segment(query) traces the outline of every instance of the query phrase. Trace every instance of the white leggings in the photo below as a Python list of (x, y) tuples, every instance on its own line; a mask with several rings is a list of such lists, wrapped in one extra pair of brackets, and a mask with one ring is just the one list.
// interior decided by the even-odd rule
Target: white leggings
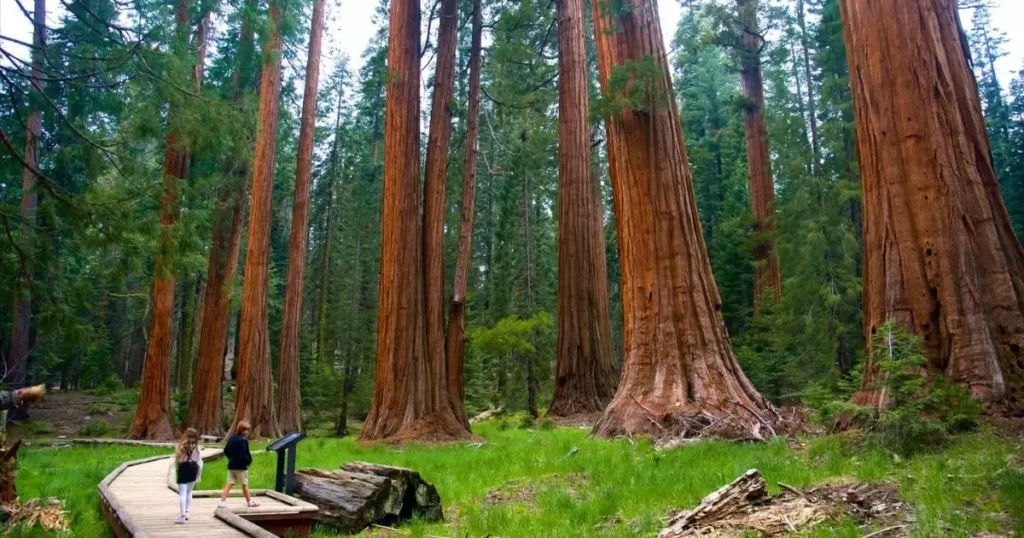
[(180, 511), (182, 515), (186, 514), (191, 505), (194, 487), (195, 487), (195, 482), (178, 485), (179, 499)]

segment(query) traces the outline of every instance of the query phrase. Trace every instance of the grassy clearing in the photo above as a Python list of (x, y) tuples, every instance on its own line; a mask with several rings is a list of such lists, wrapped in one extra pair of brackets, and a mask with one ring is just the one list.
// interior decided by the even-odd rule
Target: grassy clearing
[[(449, 522), (433, 525), (415, 522), (402, 530), (412, 536), (486, 536), (516, 537), (651, 536), (661, 528), (661, 519), (669, 510), (688, 507), (752, 466), (760, 469), (774, 492), (778, 481), (800, 487), (834, 479), (895, 480), (917, 512), (916, 537), (968, 536), (981, 531), (1001, 533), (1024, 531), (1024, 472), (1007, 467), (1011, 457), (1021, 458), (1021, 449), (986, 432), (964, 436), (943, 452), (902, 459), (878, 450), (853, 450), (845, 438), (833, 436), (809, 441), (806, 449), (795, 451), (783, 440), (761, 445), (705, 442), (664, 453), (655, 453), (647, 442), (589, 440), (585, 431), (572, 429), (537, 431), (504, 428), (499, 422), (476, 425), (475, 430), (487, 441), (483, 446), (407, 447), (403, 449), (358, 446), (352, 439), (309, 439), (299, 446), (299, 465), (332, 469), (347, 461), (362, 460), (415, 468), (439, 488)], [(33, 449), (24, 451), (18, 487), (22, 497), (57, 496), (67, 501), (77, 536), (109, 536), (100, 514), (94, 486), (120, 462), (161, 452), (127, 447), (98, 447), (54, 450)], [(250, 474), (254, 487), (270, 487), (273, 481), (274, 454), (257, 454)], [(215, 462), (206, 468), (200, 489), (222, 488), (226, 472), (225, 462)], [(861, 533), (851, 521), (812, 531), (809, 536), (861, 537)], [(18, 531), (13, 536), (43, 536)], [(326, 530), (316, 536), (332, 536)]]

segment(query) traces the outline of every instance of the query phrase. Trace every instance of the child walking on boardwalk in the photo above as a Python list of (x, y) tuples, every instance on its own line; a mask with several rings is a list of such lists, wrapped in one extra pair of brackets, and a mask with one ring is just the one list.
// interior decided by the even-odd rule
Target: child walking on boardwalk
[(247, 469), (252, 462), (252, 458), (247, 437), (251, 428), (249, 423), (245, 421), (240, 421), (235, 428), (236, 433), (229, 438), (223, 451), (228, 460), (228, 471), (227, 484), (223, 490), (218, 507), (226, 507), (226, 499), (235, 483), (241, 483), (243, 494), (249, 507), (256, 507), (260, 504), (252, 499), (248, 486)]
[(199, 442), (199, 435), (197, 430), (193, 428), (188, 428), (175, 449), (172, 461), (176, 474), (176, 481), (178, 486), (180, 515), (175, 519), (174, 524), (185, 524), (189, 516), (188, 512), (191, 504), (195, 484), (200, 480), (203, 462)]

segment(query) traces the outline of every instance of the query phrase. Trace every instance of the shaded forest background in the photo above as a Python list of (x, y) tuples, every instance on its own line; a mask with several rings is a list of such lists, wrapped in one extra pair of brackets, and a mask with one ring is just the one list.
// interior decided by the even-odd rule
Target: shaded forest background
[[(251, 92), (236, 100), (234, 88), (254, 86), (261, 55), (239, 53), (247, 20), (261, 44), (268, 31), (266, 8), (255, 1), (236, 6), (195, 1), (190, 21), (216, 10), (201, 90), (181, 86), (193, 64), (174, 54), (175, 15), (173, 3), (145, 0), (132, 7), (110, 0), (77, 0), (48, 34), (42, 51), (47, 73), (35, 95), (9, 40), (0, 41), (0, 129), (7, 151), (0, 152), (0, 349), (8, 353), (16, 293), (33, 298), (28, 379), (74, 390), (139, 386), (153, 308), (154, 252), (160, 251), (176, 279), (171, 382), (179, 421), (186, 413), (197, 360), (209, 257), (226, 163), (251, 161), (259, 97)], [(740, 68), (730, 13), (723, 2), (685, 0), (670, 58), (701, 220), (730, 336), (743, 369), (766, 398), (781, 404), (854, 391), (864, 344), (861, 316), (861, 213), (852, 103), (838, 0), (762, 1), (761, 23), (767, 39), (762, 54), (769, 148), (775, 179), (775, 237), (782, 273), (782, 299), (762, 302), (760, 316), (754, 317), (754, 228), (748, 190)], [(491, 407), (520, 410), (550, 401), (555, 355), (557, 298), (558, 110), (556, 13), (550, 0), (483, 1), (485, 27), (475, 225), (467, 304), (466, 404), (470, 415)], [(387, 41), (387, 4), (382, 1), (373, 22), (379, 31), (363, 52), (363, 67), (354, 73), (345, 60), (322, 68), (312, 183), (299, 355), (303, 415), (309, 425), (366, 416), (372, 394), (378, 301)], [(284, 66), (270, 224), (269, 323), (271, 362), (277, 372), (291, 222), (309, 2), (287, 0), (280, 26)], [(971, 52), (1003, 195), (1018, 237), (1024, 232), (1024, 71), (1004, 86), (995, 71), (1006, 40), (984, 4), (975, 3), (960, 14), (969, 19)], [(587, 31), (592, 111), (593, 169), (602, 186), (614, 349), (621, 350), (620, 278), (592, 36)], [(170, 122), (186, 139), (193, 155), (180, 190), (180, 215), (169, 242), (161, 244), (159, 223), (165, 133)], [(459, 31), (448, 192), (457, 193), (462, 182), (470, 32)], [(30, 110), (41, 110), (37, 215), (33, 223), (23, 218), (20, 151)], [(445, 231), (446, 287), (452, 282), (458, 239), (459, 199), (449, 195)], [(227, 284), (231, 299), (227, 357), (235, 354), (243, 274), (240, 269)], [(424, 58), (430, 58), (437, 24), (424, 10)], [(459, 28), (468, 25), (469, 1), (459, 6)]]

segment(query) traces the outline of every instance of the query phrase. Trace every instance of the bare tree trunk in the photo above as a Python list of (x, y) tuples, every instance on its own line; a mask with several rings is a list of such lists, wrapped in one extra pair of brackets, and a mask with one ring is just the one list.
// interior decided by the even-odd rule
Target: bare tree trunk
[(474, 224), (479, 130), (482, 25), (481, 0), (473, 0), (472, 33), (469, 66), (469, 80), (467, 122), (460, 217), (459, 239), (452, 298), (449, 308), (446, 344), (448, 387), (452, 407), (460, 420), (468, 427), (468, 417), (465, 412), (464, 371), (466, 301)]
[(559, 202), (558, 327), (557, 359), (554, 393), (547, 415), (564, 417), (602, 411), (613, 396), (618, 379), (612, 346), (601, 201), (591, 177), (589, 106), (583, 27), (583, 0), (562, 0), (559, 4), (559, 134), (560, 181)]
[(386, 109), (382, 252), (376, 376), (371, 408), (361, 433), (363, 440), (429, 439), (434, 440), (463, 438), (469, 435), (468, 428), (453, 411), (448, 393), (443, 325), (439, 325), (442, 303), (435, 297), (443, 280), (443, 264), (440, 279), (424, 278), (428, 268), (443, 262), (437, 232), (443, 224), (444, 192), (444, 174), (450, 129), (450, 105), (454, 71), (454, 45), (457, 28), (455, 0), (442, 0), (437, 76), (431, 122), (423, 226), (419, 219), (419, 65), (420, 4), (413, 0), (393, 0), (390, 6), (390, 33), (388, 51), (389, 78), (387, 88)]
[(737, 0), (741, 31), (741, 76), (743, 93), (746, 99), (744, 106), (744, 123), (749, 187), (754, 224), (754, 296), (755, 316), (759, 315), (761, 302), (766, 294), (772, 294), (777, 303), (781, 295), (781, 276), (778, 257), (775, 249), (774, 202), (774, 188), (764, 112), (765, 103), (761, 65), (761, 49), (763, 45), (757, 17), (758, 0)]
[(426, 355), (430, 365), (431, 379), (446, 379), (444, 316), (444, 226), (446, 207), (446, 193), (448, 154), (451, 131), (451, 103), (454, 91), (455, 56), (458, 21), (457, 12), (458, 0), (442, 0), (441, 5), (435, 75), (430, 120), (429, 138), (427, 144), (425, 181), (424, 186), (423, 245), (423, 283), (425, 298), (426, 324)]
[[(5, 381), (12, 390), (25, 387), (30, 348), (32, 313), (31, 289), (33, 285), (34, 265), (33, 261), (35, 224), (38, 200), (36, 190), (36, 177), (32, 170), (38, 169), (39, 139), (42, 133), (42, 119), (37, 100), (43, 89), (42, 68), (46, 26), (45, 16), (46, 0), (35, 0), (33, 18), (33, 43), (31, 77), (29, 91), (29, 113), (26, 126), (25, 161), (27, 165), (22, 171), (22, 197), (20, 207), (21, 221), (19, 227), (20, 256), (19, 281), (16, 286), (11, 314), (12, 322), (9, 346), (6, 360), (7, 368)], [(23, 410), (16, 409), (11, 413), (16, 418), (27, 418), (27, 413)]]
[(237, 381), (238, 389), (233, 429), (241, 421), (246, 420), (251, 424), (253, 437), (275, 437), (281, 434), (274, 407), (268, 331), (267, 297), (270, 250), (270, 229), (272, 214), (272, 189), (275, 164), (281, 70), (280, 55), (282, 48), (280, 26), (282, 5), (272, 0), (269, 11), (268, 34), (264, 47), (260, 89), (259, 119), (255, 147), (241, 314)]
[(309, 204), (309, 193), (314, 139), (316, 127), (316, 115), (320, 57), (325, 13), (324, 0), (315, 0), (311, 24), (296, 172), (284, 309), (279, 358), (279, 384), (278, 417), (282, 430), (289, 432), (302, 431), (299, 373), (299, 333), (301, 318)]
[[(864, 325), (866, 343), (883, 322), (892, 318), (920, 337), (931, 375), (943, 373), (948, 379), (965, 385), (990, 413), (1024, 416), (1024, 251), (1014, 234), (999, 190), (979, 99), (955, 0), (840, 0), (851, 76), (864, 207)], [(881, 372), (868, 360), (861, 390), (852, 398), (855, 404), (880, 407), (887, 405), (888, 395), (876, 386)]]
[[(187, 424), (204, 434), (217, 435), (223, 433), (222, 419), (223, 413), (222, 383), (224, 376), (224, 364), (231, 320), (231, 298), (238, 262), (246, 197), (248, 193), (249, 175), (249, 164), (231, 158), (226, 168), (225, 179), (219, 189), (215, 205), (214, 221), (201, 319), (196, 372), (190, 400)], [(232, 78), (232, 99), (238, 106), (244, 93), (252, 90), (242, 81), (247, 78), (243, 72), (255, 52), (253, 22), (247, 18), (243, 22), (240, 34), (238, 56)], [(252, 7), (252, 0), (246, 5)]]
[(600, 79), (604, 93), (624, 90), (609, 83), (614, 70), (631, 61), (654, 61), (658, 76), (632, 81), (643, 89), (648, 101), (643, 109), (625, 108), (606, 117), (609, 158), (622, 271), (623, 331), (623, 374), (617, 391), (593, 433), (600, 437), (640, 434), (656, 436), (691, 434), (690, 418), (706, 413), (721, 418), (736, 431), (720, 432), (743, 437), (759, 434), (762, 416), (771, 407), (744, 375), (733, 353), (721, 315), (721, 300), (712, 275), (698, 217), (678, 112), (675, 106), (655, 0), (624, 0), (622, 9), (604, 10), (593, 2)]
[[(154, 268), (153, 301), (152, 322), (143, 370), (142, 383), (136, 414), (126, 436), (131, 439), (147, 439), (168, 440), (174, 438), (173, 412), (171, 408), (170, 387), (170, 366), (173, 343), (173, 314), (175, 299), (175, 281), (170, 259), (173, 248), (173, 229), (178, 220), (180, 209), (179, 181), (187, 176), (189, 163), (188, 149), (171, 118), (169, 124), (165, 144), (162, 193), (160, 208), (160, 230)], [(179, 0), (176, 12), (176, 48), (179, 54), (187, 54), (190, 21), (189, 16), (190, 0)]]
[(817, 108), (814, 87), (814, 81), (811, 66), (810, 51), (806, 23), (804, 0), (797, 0), (797, 19), (800, 30), (800, 39), (802, 51), (803, 65), (807, 87), (808, 120), (813, 156), (813, 175), (822, 175), (822, 164), (817, 114)]

